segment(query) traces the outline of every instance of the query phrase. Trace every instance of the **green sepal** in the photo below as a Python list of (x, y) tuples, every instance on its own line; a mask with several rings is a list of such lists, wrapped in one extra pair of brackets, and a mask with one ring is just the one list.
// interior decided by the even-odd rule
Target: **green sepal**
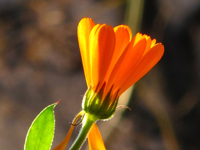
[(24, 150), (50, 150), (52, 144), (54, 133), (55, 124), (55, 120), (53, 108), (60, 102), (58, 101), (59, 102), (50, 105), (43, 109), (36, 118), (35, 118), (30, 127), (27, 134), (24, 146)]
[(94, 116), (100, 120), (104, 120), (112, 118), (116, 109), (118, 101), (118, 92), (113, 99), (111, 96), (112, 87), (111, 89), (105, 98), (103, 100), (103, 94), (105, 86), (104, 84), (100, 89), (97, 94), (92, 88), (90, 88), (87, 90), (83, 99), (82, 106), (83, 110), (87, 113)]

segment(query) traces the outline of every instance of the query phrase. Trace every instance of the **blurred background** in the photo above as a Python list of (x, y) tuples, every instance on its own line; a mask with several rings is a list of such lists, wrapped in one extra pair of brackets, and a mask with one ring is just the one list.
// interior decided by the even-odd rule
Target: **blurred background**
[[(130, 93), (126, 94), (119, 103), (127, 103), (132, 110), (124, 109), (118, 110), (113, 120), (105, 122), (98, 122), (107, 150), (200, 150), (200, 75), (200, 1), (198, 0), (128, 0), (16, 0), (0, 0), (0, 149), (4, 150), (19, 149), (23, 149), (24, 140), (29, 127), (36, 116), (44, 107), (55, 102), (61, 98), (61, 102), (55, 107), (56, 126), (53, 147), (55, 147), (65, 136), (70, 126), (72, 119), (81, 109), (81, 102), (83, 95), (87, 88), (84, 77), (77, 39), (77, 25), (81, 18), (86, 17), (91, 17), (97, 23), (104, 23), (112, 25), (113, 27), (119, 24), (128, 24), (132, 29), (134, 34), (140, 32), (147, 34), (163, 43), (165, 47), (165, 53), (161, 61), (146, 75), (135, 85), (128, 104), (127, 100)], [(79, 126), (74, 131), (69, 146), (79, 132)], [(82, 149), (87, 149), (87, 143)]]

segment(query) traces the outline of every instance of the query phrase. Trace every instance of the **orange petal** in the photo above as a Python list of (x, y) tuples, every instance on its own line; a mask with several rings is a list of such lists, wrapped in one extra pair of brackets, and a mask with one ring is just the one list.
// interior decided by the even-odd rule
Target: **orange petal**
[[(71, 125), (70, 129), (67, 134), (63, 141), (57, 146), (52, 150), (65, 150), (66, 147), (70, 138), (75, 126), (73, 125)], [(76, 124), (77, 120), (83, 115), (84, 111), (83, 111), (79, 112), (79, 114), (74, 118), (76, 119), (74, 119), (72, 124)]]
[(135, 42), (134, 41), (134, 46), (140, 41), (145, 38), (145, 36), (138, 32), (133, 39)]
[(90, 130), (89, 134), (88, 135), (88, 140), (89, 150), (106, 150), (105, 146), (103, 141), (99, 130), (96, 124), (94, 123), (91, 129)]
[(149, 50), (150, 50), (152, 43), (151, 37), (146, 35), (143, 35), (146, 39), (147, 42), (146, 47), (144, 54)]
[(91, 70), (90, 66), (90, 62), (89, 59), (90, 61), (89, 44), (89, 36), (92, 29), (95, 25), (94, 21), (92, 19), (88, 18), (83, 18), (79, 23), (77, 30), (79, 46), (82, 60), (83, 66), (84, 71), (87, 85), (89, 87), (91, 83), (90, 68)]
[(124, 51), (131, 40), (132, 36), (132, 34), (131, 30), (128, 26), (124, 25), (118, 25), (120, 26), (116, 26), (114, 29), (116, 40), (115, 48), (111, 62), (108, 70), (107, 75), (108, 75), (105, 80), (107, 81), (112, 70), (114, 66), (123, 52)]
[(137, 66), (133, 71), (130, 77), (124, 82), (123, 86), (121, 86), (121, 89), (119, 94), (121, 94), (127, 89), (131, 86), (141, 78), (152, 68), (156, 65), (161, 58), (164, 52), (164, 46), (160, 43), (158, 43), (145, 54), (140, 61)]
[(116, 38), (116, 41), (115, 48), (113, 56), (113, 60), (118, 60), (119, 57), (125, 49), (131, 40), (132, 36), (132, 34), (131, 30), (128, 26), (124, 25), (118, 25), (120, 26), (116, 26), (114, 29)]
[(115, 35), (112, 27), (104, 24), (97, 27), (96, 28), (97, 24), (92, 30), (90, 36), (90, 46), (89, 48), (91, 57), (90, 62), (91, 71), (91, 75), (92, 81), (91, 79), (92, 87), (96, 87), (100, 82), (100, 86), (102, 85), (106, 74), (113, 55), (115, 44)]
[(151, 42), (151, 49), (156, 43), (156, 39), (153, 39)]
[(113, 69), (113, 70), (110, 76), (108, 86), (110, 86), (114, 85), (113, 90), (114, 91), (120, 89), (121, 87), (127, 79), (130, 76), (131, 72), (141, 58), (144, 52), (146, 46), (146, 42), (145, 38), (144, 38), (139, 41), (138, 41), (136, 45), (134, 45), (135, 43), (135, 39), (132, 40), (130, 44), (129, 44), (124, 52), (121, 56)]

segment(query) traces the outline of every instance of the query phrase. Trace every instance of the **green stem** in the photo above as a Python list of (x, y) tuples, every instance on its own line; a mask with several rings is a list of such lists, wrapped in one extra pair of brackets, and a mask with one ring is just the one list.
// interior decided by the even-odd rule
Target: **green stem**
[(87, 137), (88, 132), (89, 134), (90, 129), (92, 126), (97, 120), (97, 118), (89, 114), (85, 114), (84, 120), (83, 121), (82, 128), (79, 133), (79, 134), (76, 139), (72, 145), (69, 150), (79, 150), (83, 144)]

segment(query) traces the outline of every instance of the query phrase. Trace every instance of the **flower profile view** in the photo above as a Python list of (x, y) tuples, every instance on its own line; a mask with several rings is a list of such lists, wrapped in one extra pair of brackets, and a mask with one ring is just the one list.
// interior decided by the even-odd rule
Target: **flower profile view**
[(86, 82), (88, 88), (83, 98), (82, 105), (82, 111), (77, 115), (65, 140), (56, 148), (54, 150), (63, 149), (60, 147), (65, 147), (73, 129), (76, 124), (77, 119), (82, 116), (81, 123), (82, 123), (82, 127), (78, 136), (70, 148), (70, 150), (79, 150), (87, 137), (90, 150), (104, 150), (105, 148), (100, 133), (96, 124), (95, 123), (99, 120), (107, 120), (113, 117), (114, 114), (117, 107), (119, 96), (146, 74), (150, 69), (156, 65), (161, 58), (164, 52), (164, 46), (160, 43), (156, 43), (156, 40), (145, 34), (137, 33), (132, 39), (132, 33), (130, 28), (126, 25), (120, 25), (113, 28), (112, 26), (104, 24), (95, 24), (93, 20), (89, 18), (84, 18), (78, 23), (77, 33), (80, 51)]

